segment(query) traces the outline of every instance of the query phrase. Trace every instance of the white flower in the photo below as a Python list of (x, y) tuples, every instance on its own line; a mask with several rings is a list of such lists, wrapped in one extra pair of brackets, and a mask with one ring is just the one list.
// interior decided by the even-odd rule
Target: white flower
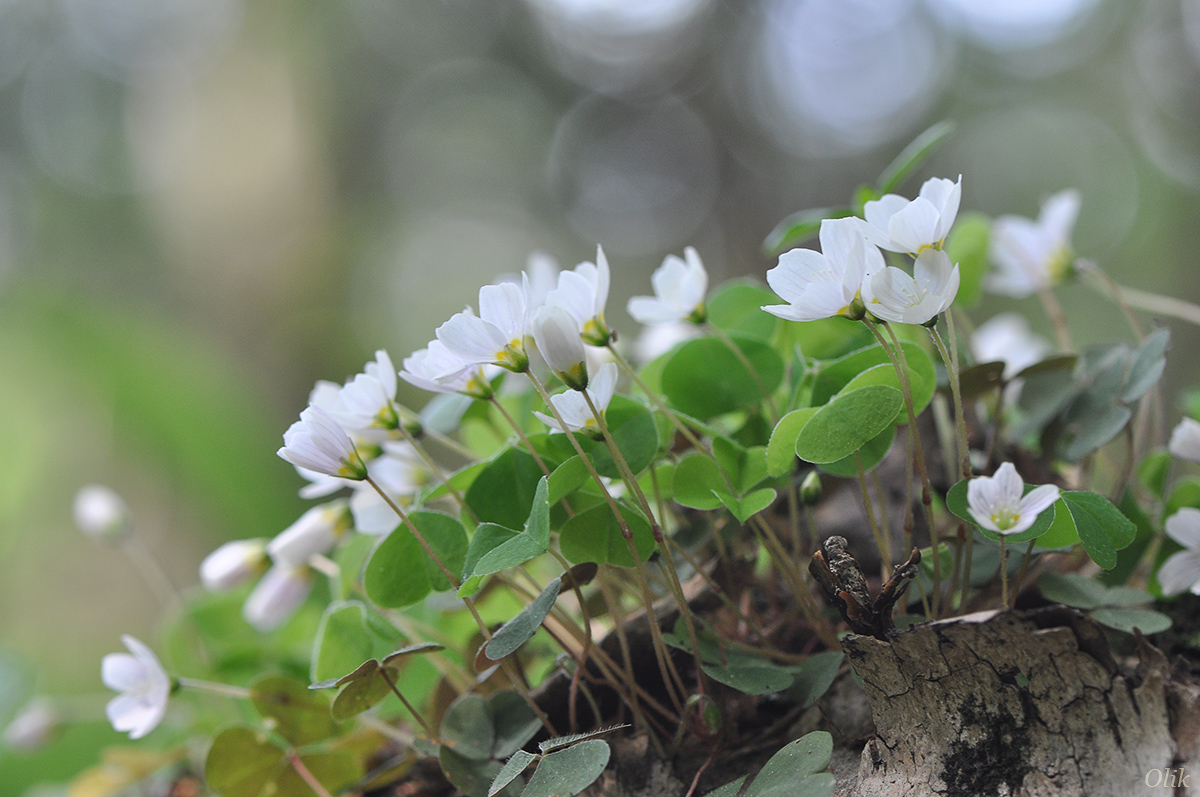
[(499, 371), (493, 365), (483, 366), (472, 364), (465, 364), (440, 341), (435, 339), (429, 343), (427, 348), (416, 351), (403, 361), (403, 370), (398, 374), (402, 379), (419, 388), (435, 393), (458, 393), (483, 400), (490, 398), (495, 394), (489, 379)]
[(544, 305), (547, 296), (557, 285), (560, 268), (558, 260), (549, 254), (539, 251), (534, 251), (528, 257), (525, 270), (517, 274), (506, 273), (497, 278), (497, 282), (526, 283), (528, 310), (531, 314)]
[(1008, 380), (1027, 367), (1041, 361), (1051, 350), (1050, 344), (1044, 339), (1032, 333), (1026, 319), (1018, 313), (1002, 313), (993, 317), (976, 328), (970, 339), (970, 345), (977, 363), (1005, 362), (1003, 377)]
[(132, 655), (123, 653), (107, 654), (102, 661), (102, 681), (107, 688), (123, 693), (108, 702), (106, 709), (107, 716), (115, 731), (128, 731), (131, 739), (142, 738), (157, 726), (164, 717), (173, 683), (150, 648), (132, 636), (124, 635), (121, 640)]
[(524, 282), (519, 285), (511, 283), (483, 286), (479, 292), (479, 316), (468, 309), (453, 316), (436, 330), (436, 337), (458, 361), (444, 373), (438, 375), (437, 379), (452, 377), (472, 367), (489, 363), (517, 372), (522, 372), (528, 368), (528, 357), (525, 351), (528, 317), (527, 286)]
[(956, 183), (944, 178), (931, 178), (922, 185), (918, 198), (910, 201), (896, 194), (889, 194), (864, 204), (864, 219), (857, 222), (870, 241), (885, 250), (916, 255), (929, 247), (940, 248), (956, 217), (961, 197), (961, 174)]
[(366, 364), (364, 372), (356, 375), (339, 390), (337, 402), (334, 409), (325, 408), (344, 428), (353, 429), (379, 428), (394, 429), (399, 423), (399, 417), (394, 403), (397, 389), (397, 373), (385, 349), (376, 350), (376, 359)]
[(46, 699), (35, 698), (26, 705), (0, 734), (0, 741), (12, 750), (31, 751), (45, 745), (62, 725), (63, 718), (53, 704)]
[[(568, 430), (591, 432), (598, 431), (598, 424), (586, 400), (582, 391), (571, 390), (551, 397), (551, 402), (566, 424), (565, 430), (554, 417), (535, 411), (537, 417), (551, 428), (551, 433), (561, 433)], [(607, 363), (599, 369), (585, 392), (591, 399), (597, 410), (603, 414), (614, 394), (617, 377), (617, 366), (613, 363)]]
[(300, 420), (293, 424), (284, 434), (284, 446), (277, 451), (277, 455), (296, 466), (325, 475), (358, 480), (366, 477), (366, 467), (345, 431), (325, 410), (315, 405), (311, 405), (300, 413)]
[(230, 589), (263, 573), (267, 566), (266, 541), (262, 539), (232, 541), (226, 543), (205, 557), (200, 566), (200, 578), (204, 587), (211, 591), (220, 591)]
[(681, 343), (695, 338), (703, 334), (698, 326), (690, 322), (674, 322), (676, 323), (658, 324), (644, 326), (632, 346), (634, 356), (639, 363), (647, 363), (668, 352)]
[(127, 506), (118, 494), (110, 488), (99, 485), (88, 485), (79, 490), (74, 498), (73, 511), (75, 524), (85, 535), (99, 540), (120, 538), (129, 533), (132, 529)]
[(583, 341), (594, 346), (606, 346), (612, 335), (605, 322), (604, 313), (609, 290), (610, 275), (608, 263), (602, 249), (598, 245), (596, 263), (586, 262), (580, 264), (573, 270), (559, 273), (558, 287), (547, 295), (545, 304), (564, 308), (576, 321)]
[(332, 550), (340, 538), (349, 529), (350, 521), (345, 501), (335, 501), (327, 504), (311, 508), (292, 524), (266, 544), (266, 552), (274, 562), (296, 566), (306, 565), (312, 556), (325, 554)]
[(862, 298), (867, 311), (885, 321), (909, 324), (926, 324), (948, 309), (956, 296), (960, 281), (958, 265), (952, 265), (948, 256), (940, 250), (926, 249), (915, 260), (913, 277), (898, 268), (890, 266), (875, 273), (863, 283)]
[(1165, 532), (1174, 540), (1184, 546), (1185, 550), (1175, 552), (1164, 561), (1157, 573), (1157, 577), (1164, 594), (1170, 595), (1188, 591), (1200, 596), (1200, 510), (1189, 507), (1183, 507), (1165, 521)]
[(285, 564), (277, 564), (269, 569), (249, 596), (243, 606), (243, 618), (260, 633), (268, 633), (283, 624), (305, 601), (313, 585), (313, 571), (307, 567), (296, 567)]
[(1174, 456), (1194, 462), (1200, 463), (1200, 422), (1186, 417), (1173, 429), (1168, 446), (1169, 452)]
[(1073, 255), (1070, 241), (1082, 200), (1077, 190), (1066, 190), (1053, 195), (1044, 202), (1037, 221), (1013, 215), (1000, 216), (993, 223), (990, 240), (990, 257), (996, 269), (988, 275), (985, 285), (989, 291), (1018, 298), (1023, 298), (1060, 282), (1069, 274)]
[(794, 249), (781, 255), (777, 266), (767, 272), (767, 280), (773, 291), (789, 304), (765, 306), (761, 309), (781, 318), (796, 321), (809, 321), (837, 316), (851, 316), (855, 314), (852, 306), (866, 278), (884, 268), (883, 257), (877, 248), (866, 240), (854, 218), (822, 220), (819, 236), (822, 253), (804, 249)]
[(533, 336), (539, 352), (550, 368), (566, 385), (574, 390), (582, 390), (586, 388), (588, 380), (585, 349), (575, 320), (566, 310), (554, 305), (545, 305), (536, 315), (533, 324)]
[(686, 262), (673, 254), (667, 256), (651, 278), (654, 296), (638, 296), (630, 298), (627, 307), (630, 316), (642, 324), (662, 324), (687, 320), (702, 321), (705, 314), (704, 304), (709, 277), (695, 248), (687, 247), (684, 251)]
[(1029, 529), (1042, 511), (1050, 507), (1059, 498), (1059, 488), (1054, 485), (1043, 485), (1035, 488), (1023, 497), (1024, 483), (1011, 462), (1005, 462), (997, 470), (994, 476), (973, 478), (968, 483), (968, 506), (970, 514), (981, 527), (1003, 535), (1015, 534)]
[[(385, 444), (385, 454), (371, 462), (368, 467), (373, 481), (398, 505), (403, 506), (411, 502), (413, 495), (429, 481), (430, 475), (428, 467), (411, 444), (403, 441)], [(348, 502), (353, 516), (355, 530), (365, 534), (386, 534), (395, 528), (399, 522), (398, 514), (379, 494), (374, 488), (365, 483), (360, 483)]]

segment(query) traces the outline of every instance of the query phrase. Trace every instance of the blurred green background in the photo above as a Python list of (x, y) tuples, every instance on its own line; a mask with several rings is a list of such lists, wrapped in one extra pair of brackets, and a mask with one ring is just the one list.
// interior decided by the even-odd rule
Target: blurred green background
[[(959, 131), (904, 189), (911, 196), (925, 176), (963, 177), (963, 209), (1035, 216), (1042, 197), (1069, 186), (1084, 192), (1076, 248), (1126, 284), (1196, 300), (1200, 177), (1200, 0), (442, 0), (343, 0), (335, 3), (229, 0), (0, 0), (0, 647), (24, 660), (44, 693), (98, 693), (100, 656), (118, 649), (121, 632), (153, 640), (161, 606), (124, 557), (81, 536), (70, 522), (70, 499), (83, 483), (108, 483), (127, 499), (139, 529), (179, 585), (193, 588), (201, 557), (225, 539), (276, 534), (302, 511), (295, 472), (273, 454), (316, 378), (343, 379), (384, 346), (398, 363), (499, 273), (519, 271), (536, 248), (571, 266), (604, 246), (614, 270), (609, 317), (630, 338), (636, 331), (622, 310), (666, 254), (696, 245), (715, 281), (770, 268), (759, 244), (775, 223), (796, 209), (845, 203), (855, 185), (872, 180), (909, 138), (939, 119), (956, 119)], [(33, 783), (62, 781), (120, 736), (97, 725), (38, 755), (0, 752), (0, 794), (23, 794)], [(1059, 290), (1078, 340), (1127, 335), (1111, 306), (1080, 285)], [(1178, 326), (1168, 382), (1177, 389), (1198, 375), (1187, 355), (1195, 331)], [(1021, 307), (1047, 332), (1037, 305), (989, 299), (974, 315)]]

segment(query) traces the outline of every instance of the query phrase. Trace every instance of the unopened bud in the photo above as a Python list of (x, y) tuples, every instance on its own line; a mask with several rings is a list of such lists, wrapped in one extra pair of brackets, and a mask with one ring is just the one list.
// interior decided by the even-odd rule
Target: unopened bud
[(235, 541), (224, 544), (207, 556), (200, 565), (200, 579), (205, 588), (211, 591), (219, 591), (231, 589), (265, 572), (269, 561), (266, 551), (266, 541), (261, 539)]
[(313, 585), (313, 576), (310, 568), (276, 564), (265, 575), (249, 596), (243, 606), (243, 616), (248, 623), (261, 633), (268, 633), (281, 625), (293, 615), (305, 601)]
[(822, 485), (818, 472), (814, 469), (808, 473), (802, 482), (799, 489), (801, 500), (808, 505), (814, 505), (820, 500), (822, 493)]
[(43, 699), (33, 699), (24, 708), (3, 731), (0, 737), (5, 746), (15, 750), (32, 751), (46, 744), (60, 727), (62, 718), (50, 702)]
[(352, 519), (345, 501), (338, 500), (310, 509), (286, 529), (266, 544), (266, 551), (275, 562), (296, 567), (306, 565), (312, 556), (326, 554), (334, 548), (340, 538), (352, 526)]
[(74, 519), (77, 526), (84, 534), (98, 540), (115, 540), (126, 536), (132, 529), (127, 505), (116, 492), (107, 487), (99, 485), (89, 485), (80, 489), (75, 498), (73, 508)]
[(539, 311), (533, 322), (533, 336), (540, 352), (551, 369), (569, 388), (582, 391), (587, 388), (588, 380), (585, 350), (573, 317), (563, 309), (553, 306), (546, 306)]

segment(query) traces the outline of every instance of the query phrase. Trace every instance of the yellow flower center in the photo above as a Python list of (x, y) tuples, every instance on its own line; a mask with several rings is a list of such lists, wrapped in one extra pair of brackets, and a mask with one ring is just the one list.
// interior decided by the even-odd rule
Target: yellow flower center
[(995, 526), (1002, 531), (1009, 529), (1016, 525), (1020, 519), (1020, 512), (1009, 509), (999, 509), (989, 517)]

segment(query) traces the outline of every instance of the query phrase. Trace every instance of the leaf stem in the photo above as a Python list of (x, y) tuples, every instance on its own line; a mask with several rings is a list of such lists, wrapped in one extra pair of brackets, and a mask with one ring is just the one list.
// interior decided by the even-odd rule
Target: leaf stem
[[(686, 696), (686, 689), (671, 659), (654, 618), (653, 601), (645, 568), (635, 544), (632, 531), (593, 463), (584, 451), (558, 410), (545, 388), (532, 372), (525, 372), (533, 386), (553, 415), (599, 489), (616, 521), (633, 559), (644, 606), (647, 613), (652, 641), (665, 684), (671, 684), (668, 690), (677, 711), (682, 713), (684, 704), (679, 694), (674, 691), (676, 687)], [(583, 391), (585, 397), (590, 401), (590, 397)]]
[[(530, 453), (536, 462), (543, 475), (550, 476), (550, 470), (538, 453), (515, 419), (511, 416), (495, 396), (488, 399), (489, 403), (499, 412), (516, 434), (521, 443)], [(528, 374), (532, 380), (532, 374)]]
[[(651, 526), (652, 534), (662, 553), (661, 562), (667, 575), (667, 582), (685, 621), (695, 660), (698, 692), (705, 695), (707, 677), (703, 670), (698, 638), (691, 612), (663, 531), (626, 459), (616, 444), (601, 412), (597, 408), (589, 394), (584, 390), (583, 395), (602, 434), (604, 441), (628, 488), (636, 497)], [(633, 555), (637, 558), (636, 549), (632, 549)]]
[(387, 674), (387, 667), (380, 666), (377, 671), (392, 691), (422, 727), (431, 741), (438, 745), (442, 743), (438, 734), (430, 725), (423, 716), (404, 696), (393, 679)]
[[(865, 317), (862, 321), (872, 333), (891, 360), (901, 386), (908, 417), (908, 437), (912, 444), (911, 452), (915, 461), (917, 473), (921, 481), (921, 501), (929, 532), (933, 557), (933, 578), (931, 608), (932, 618), (937, 618), (940, 614), (941, 571), (940, 538), (932, 508), (932, 490), (916, 420), (915, 408), (906, 358), (900, 341), (891, 325), (885, 324), (894, 346), (894, 351), (887, 343), (875, 324)], [(912, 501), (906, 501), (910, 506)]]
[[(368, 475), (365, 479), (397, 514), (405, 526), (413, 535), (426, 553), (439, 569), (455, 590), (461, 586), (461, 582), (448, 568), (437, 553), (433, 549), (412, 520)], [(520, 676), (515, 670), (511, 661), (506, 658), (499, 662), (514, 687), (552, 734), (556, 732), (547, 716), (533, 699)], [(461, 599), (472, 616), (484, 639), (490, 641), (492, 635), (479, 613), (471, 597), (465, 596)]]
[(288, 752), (289, 763), (302, 780), (320, 797), (332, 797), (328, 790), (320, 783), (303, 762), (298, 753), (293, 750)]

